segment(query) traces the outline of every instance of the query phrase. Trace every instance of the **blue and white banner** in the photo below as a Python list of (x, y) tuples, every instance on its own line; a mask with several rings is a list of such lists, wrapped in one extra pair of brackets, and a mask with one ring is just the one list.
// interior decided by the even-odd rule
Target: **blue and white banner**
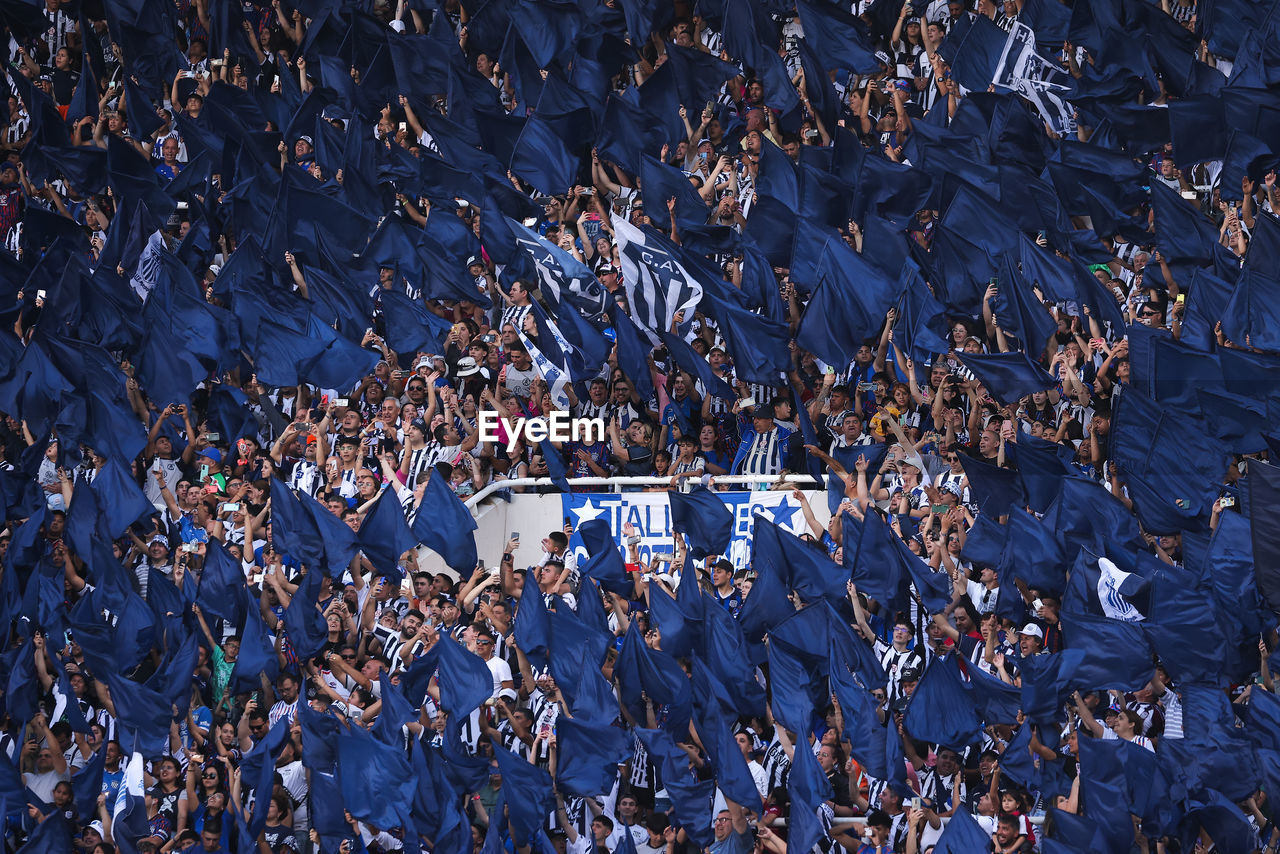
[(558, 409), (568, 410), (571, 404), (566, 390), (569, 384), (569, 374), (566, 366), (556, 364), (551, 360), (535, 345), (529, 339), (522, 330), (517, 330), (517, 334), (532, 359), (535, 368), (547, 384), (554, 404)]
[(567, 301), (583, 315), (590, 318), (597, 318), (605, 311), (606, 295), (604, 289), (588, 267), (568, 252), (555, 245), (521, 223), (508, 217), (508, 224), (517, 243), (529, 256), (537, 269), (540, 287), (555, 311), (559, 311), (562, 302)]
[[(575, 529), (570, 541), (570, 547), (581, 562), (588, 556), (576, 529), (584, 522), (597, 518), (606, 519), (626, 557), (623, 527), (629, 523), (641, 538), (638, 547), (640, 560), (647, 560), (655, 553), (675, 551), (669, 502), (665, 492), (562, 494), (563, 515), (571, 521)], [(736, 568), (745, 568), (750, 562), (754, 514), (759, 513), (791, 533), (802, 534), (807, 527), (801, 507), (790, 491), (736, 491), (716, 493), (733, 513), (734, 519), (728, 557)], [(820, 501), (821, 509), (825, 511), (825, 501)]]
[(659, 343), (655, 333), (670, 332), (674, 316), (681, 311), (685, 312), (679, 331), (682, 337), (692, 324), (694, 312), (702, 298), (703, 288), (674, 256), (663, 248), (649, 243), (644, 232), (615, 215), (612, 220), (622, 271), (623, 282), (632, 316), (655, 344)]

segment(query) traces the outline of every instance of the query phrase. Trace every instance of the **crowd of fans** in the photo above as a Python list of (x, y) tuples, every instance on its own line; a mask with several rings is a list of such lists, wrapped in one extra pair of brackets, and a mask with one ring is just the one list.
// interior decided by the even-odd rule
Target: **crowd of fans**
[[(1151, 491), (1131, 483), (1118, 409), (1143, 394), (1160, 341), (1268, 358), (1265, 328), (1232, 342), (1240, 268), (1274, 279), (1276, 163), (1266, 139), (1244, 174), (1175, 149), (1170, 118), (1119, 119), (1198, 97), (1159, 46), (1190, 43), (1196, 70), (1234, 84), (1250, 42), (1202, 0), (842, 2), (386, 2), (45, 2), (7, 4), (9, 106), (0, 167), (0, 265), (8, 290), (0, 426), (5, 653), (0, 797), (7, 851), (484, 852), (783, 854), (801, 838), (820, 853), (1276, 851), (1271, 792), (1280, 733), (1268, 660), (1278, 622), (1258, 597), (1241, 486), (1250, 460), (1266, 460), (1265, 422), (1217, 455), (1185, 447), (1210, 503), (1153, 527)], [(453, 503), (508, 480), (487, 502), (613, 475), (653, 477), (644, 488), (681, 497), (727, 489), (794, 489), (786, 474), (820, 478), (797, 495), (806, 521), (776, 560), (738, 566), (685, 530), (664, 562), (642, 560), (629, 529), (575, 558), (570, 523), (534, 544), (506, 541), (500, 565), (420, 569), (422, 532)], [(1080, 99), (1065, 129), (1018, 94), (973, 85), (974, 46), (989, 24), (1008, 34), (1023, 26)], [(878, 279), (912, 281), (854, 327), (814, 334), (835, 279), (799, 248), (805, 228), (823, 230), (822, 257), (859, 256)], [(1215, 674), (1189, 674), (1162, 619), (1200, 613), (1235, 656)], [(1000, 203), (1014, 249), (947, 211), (993, 186), (1057, 224), (1035, 229)], [(530, 443), (510, 423), (563, 410), (607, 424), (605, 437)], [(815, 5), (871, 57), (862, 71), (813, 64)], [(977, 724), (955, 739), (917, 731), (954, 675)], [(676, 285), (621, 248), (627, 226), (685, 262)], [(982, 370), (982, 358), (1021, 354), (1044, 381), (1033, 393)], [(627, 109), (652, 117), (654, 91), (671, 91), (637, 158), (624, 157)], [(594, 786), (582, 783), (587, 731), (616, 746)], [(1066, 297), (1041, 276), (1055, 263), (1094, 278)], [(1233, 385), (1227, 410), (1267, 411), (1268, 390)], [(574, 133), (569, 184), (548, 188), (546, 166)], [(796, 648), (788, 623), (822, 612), (835, 623)], [(1049, 545), (1041, 554), (1001, 551), (1031, 525)], [(790, 567), (815, 563), (836, 580), (815, 594)], [(1151, 643), (1099, 652), (1116, 623)], [(936, 145), (979, 172), (944, 180)], [(900, 590), (871, 583), (891, 560), (904, 568)], [(676, 307), (675, 288), (700, 279), (703, 302)], [(1181, 220), (1159, 214), (1161, 188), (1182, 195)], [(762, 368), (757, 341), (772, 336), (786, 355)], [(1011, 150), (1039, 165), (995, 175)], [(1141, 64), (1114, 41), (1131, 24)], [(484, 442), (480, 414), (511, 419)], [(868, 559), (880, 519), (892, 546)], [(599, 569), (615, 557), (626, 565), (622, 585)], [(1118, 168), (1141, 193), (1105, 187)], [(716, 483), (724, 475), (757, 475), (750, 487)], [(1032, 487), (1032, 457), (1054, 461)], [(874, 288), (856, 275), (846, 304)], [(1238, 600), (1214, 598), (1240, 578)]]

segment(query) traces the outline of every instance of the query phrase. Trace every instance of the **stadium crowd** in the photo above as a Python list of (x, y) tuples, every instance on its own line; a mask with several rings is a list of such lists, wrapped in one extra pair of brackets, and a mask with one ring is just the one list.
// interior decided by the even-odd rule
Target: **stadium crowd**
[[(0, 413), (0, 626), (0, 809), (7, 852), (430, 852), (434, 854), (824, 854), (1276, 852), (1280, 708), (1269, 664), (1280, 609), (1275, 414), (1280, 403), (1279, 17), (1274, 0), (576, 0), (193, 0), (9, 0), (0, 9), (9, 59), (0, 173)], [(572, 479), (647, 476), (624, 489), (667, 493), (675, 528), (666, 559), (643, 559), (635, 532), (596, 520), (505, 542), (498, 567), (479, 562), (470, 499), (611, 489)], [(793, 490), (805, 521), (793, 531), (756, 516), (747, 560), (731, 561), (725, 490)], [(540, 441), (516, 425), (555, 413), (602, 421), (604, 436)]]

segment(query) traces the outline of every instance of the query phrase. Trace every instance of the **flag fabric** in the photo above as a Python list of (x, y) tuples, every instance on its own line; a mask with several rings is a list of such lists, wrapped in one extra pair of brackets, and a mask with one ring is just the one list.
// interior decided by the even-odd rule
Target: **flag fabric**
[(677, 313), (683, 312), (683, 321), (677, 328), (682, 336), (692, 323), (694, 310), (702, 299), (703, 288), (670, 252), (660, 247), (650, 235), (614, 215), (612, 223), (616, 236), (624, 286), (632, 317), (652, 342), (656, 343), (658, 334), (670, 331)]
[(722, 500), (704, 486), (697, 485), (688, 493), (673, 491), (669, 493), (673, 531), (684, 534), (689, 543), (690, 555), (694, 560), (704, 559), (708, 556), (723, 554), (728, 547), (732, 532), (733, 517), (731, 512)]
[(395, 581), (403, 576), (398, 562), (402, 554), (418, 545), (418, 541), (405, 519), (404, 511), (396, 495), (394, 486), (387, 486), (374, 500), (373, 506), (364, 517), (357, 535), (360, 549), (380, 573)]

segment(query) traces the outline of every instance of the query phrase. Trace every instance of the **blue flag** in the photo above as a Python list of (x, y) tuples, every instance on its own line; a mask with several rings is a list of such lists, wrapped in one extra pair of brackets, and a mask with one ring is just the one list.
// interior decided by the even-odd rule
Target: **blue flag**
[(977, 739), (982, 727), (975, 708), (972, 695), (966, 690), (955, 656), (935, 657), (919, 681), (905, 712), (904, 724), (913, 737), (948, 746), (960, 752)]
[(437, 472), (433, 472), (427, 482), (419, 508), (414, 514), (412, 532), (421, 543), (441, 555), (449, 566), (459, 572), (471, 572), (477, 563), (475, 538), (476, 522), (457, 494), (451, 490), (445, 478)]
[(394, 486), (387, 486), (374, 501), (374, 506), (367, 512), (357, 535), (360, 547), (377, 572), (394, 581), (398, 581), (403, 575), (399, 563), (402, 553), (418, 546), (418, 540), (407, 523)]
[(493, 754), (503, 775), (503, 789), (508, 794), (507, 809), (514, 842), (518, 845), (524, 845), (526, 840), (534, 836), (545, 821), (554, 804), (554, 797), (551, 776), (544, 770), (498, 745), (493, 745)]

